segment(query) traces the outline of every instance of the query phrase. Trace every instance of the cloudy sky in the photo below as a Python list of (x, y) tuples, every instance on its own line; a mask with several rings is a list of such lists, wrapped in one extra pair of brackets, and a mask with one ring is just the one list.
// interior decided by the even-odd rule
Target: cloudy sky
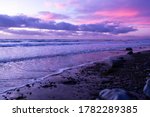
[(56, 38), (60, 39), (64, 38), (71, 39), (111, 39), (109, 38), (117, 39), (140, 38), (138, 39), (146, 38), (150, 38), (150, 0), (0, 0), (0, 39), (9, 38), (27, 38), (52, 39)]

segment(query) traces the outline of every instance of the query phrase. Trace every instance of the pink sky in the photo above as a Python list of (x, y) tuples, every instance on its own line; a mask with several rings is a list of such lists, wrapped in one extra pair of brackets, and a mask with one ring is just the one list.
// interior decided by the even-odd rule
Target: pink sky
[(14, 1), (6, 0), (0, 0), (0, 38), (38, 38), (42, 39), (44, 38), (51, 39), (56, 38), (85, 39), (99, 39), (104, 38), (106, 39), (111, 38), (115, 39), (140, 38), (149, 38), (150, 36), (149, 30), (150, 30), (150, 0), (82, 0), (84, 1), (78, 0), (12, 0)]

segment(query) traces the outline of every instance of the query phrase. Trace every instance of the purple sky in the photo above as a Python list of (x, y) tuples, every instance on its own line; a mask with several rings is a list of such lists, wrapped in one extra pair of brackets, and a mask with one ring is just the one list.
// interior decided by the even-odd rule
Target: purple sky
[(55, 38), (62, 39), (60, 38), (77, 39), (113, 39), (146, 38), (150, 38), (150, 0), (0, 0), (0, 38), (30, 38), (51, 39)]

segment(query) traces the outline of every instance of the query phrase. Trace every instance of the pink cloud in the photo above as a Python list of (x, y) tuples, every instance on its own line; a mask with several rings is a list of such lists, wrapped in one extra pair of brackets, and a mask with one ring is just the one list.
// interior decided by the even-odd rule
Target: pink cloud
[(138, 24), (136, 25), (145, 24), (149, 24), (149, 18), (141, 15), (139, 11), (135, 9), (127, 9), (123, 8), (125, 9), (121, 9), (107, 10), (102, 10), (96, 11), (93, 13), (89, 13), (78, 16), (75, 20), (78, 24), (91, 24), (98, 23), (106, 21), (113, 21), (120, 22), (133, 25)]
[(109, 10), (101, 11), (97, 11), (94, 13), (96, 16), (100, 16), (113, 17), (134, 17), (138, 15), (140, 13), (138, 11), (130, 9), (116, 9), (114, 10)]
[(57, 20), (70, 18), (68, 16), (60, 14), (50, 12), (46, 11), (43, 11), (39, 12), (39, 14), (38, 18), (39, 18), (45, 21), (50, 21)]

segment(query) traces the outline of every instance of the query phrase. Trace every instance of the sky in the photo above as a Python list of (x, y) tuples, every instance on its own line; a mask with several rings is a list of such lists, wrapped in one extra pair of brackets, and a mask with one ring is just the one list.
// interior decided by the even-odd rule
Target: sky
[(150, 38), (150, 0), (0, 0), (0, 39), (43, 39), (131, 39), (139, 39)]

